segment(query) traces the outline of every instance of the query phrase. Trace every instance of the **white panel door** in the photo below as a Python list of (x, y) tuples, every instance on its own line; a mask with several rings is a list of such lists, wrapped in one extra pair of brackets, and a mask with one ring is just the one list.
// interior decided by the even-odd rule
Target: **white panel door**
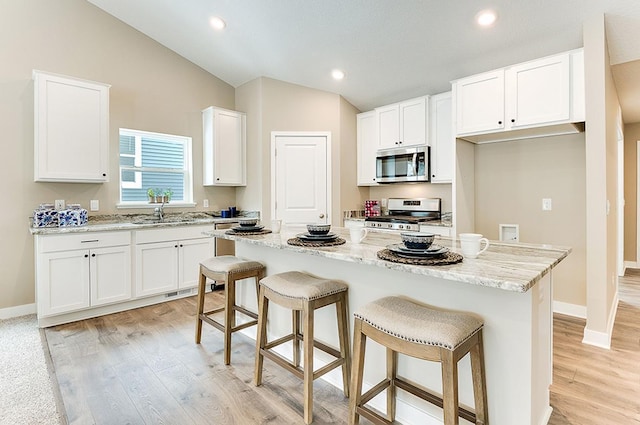
[(91, 305), (94, 306), (102, 305), (130, 299), (132, 295), (131, 276), (131, 249), (129, 245), (117, 247), (101, 248), (92, 249), (90, 255), (90, 273)]
[(276, 135), (274, 139), (275, 159), (273, 192), (272, 196), (275, 200), (274, 217), (289, 225), (294, 224), (329, 223), (328, 212), (328, 184), (327, 167), (328, 135)]
[(176, 290), (178, 289), (178, 242), (160, 242), (156, 243), (141, 244), (136, 246), (136, 297), (146, 296), (159, 294)]
[(204, 238), (200, 239), (183, 240), (179, 241), (178, 262), (178, 285), (179, 289), (191, 288), (197, 286), (199, 277), (199, 266), (202, 261), (214, 256), (214, 242), (213, 238)]
[(90, 303), (89, 288), (89, 250), (84, 250), (68, 251), (42, 254), (39, 259), (37, 272), (38, 286), (37, 300), (38, 306), (38, 316), (42, 317), (64, 313), (89, 307)]
[(231, 184), (240, 185), (244, 184), (244, 164), (243, 123), (244, 115), (236, 112), (223, 110), (216, 110), (216, 139), (215, 148), (216, 178), (216, 183), (221, 184)]
[(504, 70), (501, 69), (458, 80), (455, 84), (456, 102), (456, 123), (458, 135), (471, 134), (503, 129), (505, 127), (504, 120), (505, 89), (504, 84)]

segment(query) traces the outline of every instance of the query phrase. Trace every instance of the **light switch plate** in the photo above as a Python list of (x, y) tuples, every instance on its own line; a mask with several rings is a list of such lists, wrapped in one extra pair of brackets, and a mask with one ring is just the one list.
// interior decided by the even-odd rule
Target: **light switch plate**
[(93, 211), (98, 211), (99, 209), (99, 200), (91, 200), (90, 203), (90, 210)]
[(55, 203), (54, 205), (56, 210), (61, 210), (65, 208), (65, 200), (61, 200), (57, 199), (56, 201), (55, 199)]
[(542, 201), (542, 210), (545, 211), (551, 211), (552, 209), (552, 199), (550, 198), (543, 198)]
[(209, 206), (209, 201), (208, 199), (204, 199), (203, 202), (203, 206), (204, 208), (208, 208)]

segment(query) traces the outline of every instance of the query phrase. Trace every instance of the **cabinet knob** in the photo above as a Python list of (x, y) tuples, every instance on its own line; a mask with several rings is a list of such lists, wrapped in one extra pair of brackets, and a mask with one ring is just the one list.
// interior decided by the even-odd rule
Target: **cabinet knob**
[(102, 176), (105, 177), (106, 177), (106, 173), (102, 173)]
[(515, 119), (511, 119), (511, 123), (515, 123), (516, 120)]
[(94, 253), (90, 256), (94, 257), (97, 255)]
[(498, 121), (498, 124), (501, 125), (502, 125), (502, 121)]
[(221, 178), (216, 178), (217, 181), (221, 180), (219, 179)]
[(175, 248), (179, 248), (178, 247), (177, 243), (176, 245), (174, 245)]
[(432, 174), (432, 178), (435, 178), (436, 177), (435, 174)]
[(84, 257), (87, 258), (90, 256), (87, 254), (85, 254)]
[(181, 247), (183, 247), (183, 244), (178, 245)]

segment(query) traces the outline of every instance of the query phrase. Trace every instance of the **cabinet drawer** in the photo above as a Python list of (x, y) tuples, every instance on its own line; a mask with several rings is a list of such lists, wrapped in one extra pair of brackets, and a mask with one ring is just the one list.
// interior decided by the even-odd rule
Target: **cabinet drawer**
[(55, 252), (82, 249), (87, 249), (111, 246), (116, 246), (129, 245), (131, 241), (131, 232), (127, 231), (119, 232), (90, 232), (78, 234), (52, 235), (37, 236), (38, 252)]
[(208, 237), (202, 234), (204, 231), (213, 230), (214, 227), (212, 223), (211, 225), (193, 226), (184, 226), (160, 229), (148, 229), (135, 231), (135, 243), (139, 244), (161, 242), (178, 240), (202, 238)]
[(451, 236), (451, 229), (450, 227), (442, 226), (420, 225), (420, 232), (425, 233), (432, 233), (440, 236), (449, 237)]

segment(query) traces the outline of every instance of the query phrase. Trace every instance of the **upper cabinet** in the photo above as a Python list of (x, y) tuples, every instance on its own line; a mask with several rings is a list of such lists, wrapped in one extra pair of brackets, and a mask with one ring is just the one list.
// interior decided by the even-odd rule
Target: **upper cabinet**
[(584, 121), (584, 62), (582, 49), (580, 49), (457, 80), (452, 84), (456, 103), (456, 137), (476, 142), (483, 142), (536, 137), (543, 135), (577, 132), (580, 128), (568, 124)]
[(202, 111), (203, 121), (203, 185), (208, 186), (216, 185), (227, 186), (246, 186), (246, 114), (219, 108), (210, 107)]
[(429, 125), (431, 148), (431, 183), (452, 183), (454, 166), (454, 148), (455, 138), (453, 134), (452, 107), (452, 92), (448, 92), (435, 95), (430, 97), (430, 105), (429, 110), (430, 114)]
[(100, 183), (109, 181), (109, 85), (33, 70), (34, 86), (34, 180), (42, 182), (63, 182)]
[(376, 154), (378, 146), (377, 134), (376, 130), (377, 120), (375, 111), (369, 111), (357, 115), (357, 186), (370, 186), (377, 185), (376, 178)]
[(377, 120), (377, 131), (379, 143), (378, 148), (405, 147), (419, 145), (428, 145), (428, 95), (394, 104), (381, 107), (375, 109)]

